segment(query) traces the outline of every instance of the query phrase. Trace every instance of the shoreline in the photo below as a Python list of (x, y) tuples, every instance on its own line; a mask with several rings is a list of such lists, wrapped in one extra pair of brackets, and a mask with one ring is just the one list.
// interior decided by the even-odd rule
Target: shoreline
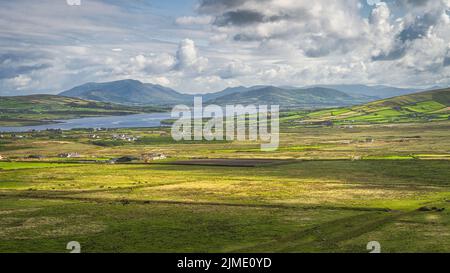
[[(159, 114), (164, 115), (170, 115), (166, 112), (152, 112), (150, 113), (139, 113), (116, 115), (88, 116), (89, 117), (70, 118), (57, 120), (26, 123), (32, 125), (10, 125), (2, 124), (0, 119), (0, 133), (24, 133), (33, 131), (56, 130), (61, 130), (66, 131), (74, 129), (88, 129), (103, 128), (107, 129), (128, 128), (151, 128), (168, 126), (164, 122), (169, 116), (155, 116), (157, 117), (150, 116)], [(118, 119), (124, 117), (130, 117), (122, 120)], [(133, 119), (133, 117), (139, 117), (140, 119)], [(110, 118), (118, 118), (112, 120)]]

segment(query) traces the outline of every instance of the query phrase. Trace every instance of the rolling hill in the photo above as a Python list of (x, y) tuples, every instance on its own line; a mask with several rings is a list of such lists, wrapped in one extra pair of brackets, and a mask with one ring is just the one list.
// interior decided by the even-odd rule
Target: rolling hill
[[(380, 85), (376, 86), (356, 85), (328, 85), (302, 88), (288, 87), (280, 87), (259, 85), (250, 87), (239, 86), (225, 89), (219, 92), (199, 95), (203, 97), (204, 103), (221, 105), (234, 104), (273, 104), (280, 105), (282, 109), (291, 108), (302, 108), (307, 109), (328, 108), (363, 104), (371, 101), (416, 93), (419, 89), (404, 89)], [(88, 100), (138, 106), (148, 105), (161, 106), (173, 106), (179, 104), (192, 104), (194, 95), (184, 94), (163, 86), (132, 80), (122, 80), (113, 82), (97, 83), (87, 83), (63, 92), (59, 95)]]
[(169, 88), (161, 86), (142, 82), (134, 80), (121, 80), (119, 81), (100, 83), (88, 83), (60, 93), (61, 96), (71, 97), (96, 101), (107, 102), (130, 105), (173, 105), (183, 103), (188, 103), (192, 100), (192, 96), (179, 93)]
[(213, 101), (219, 98), (239, 93), (241, 93), (249, 91), (263, 88), (269, 86), (257, 86), (249, 87), (239, 86), (237, 87), (230, 87), (218, 92), (205, 94), (201, 95), (205, 101)]
[(35, 125), (48, 123), (57, 120), (86, 117), (136, 114), (146, 112), (157, 112), (165, 110), (157, 107), (135, 107), (119, 105), (108, 103), (82, 100), (82, 99), (51, 95), (31, 95), (29, 96), (5, 97), (0, 97), (0, 126), (7, 126)]
[[(290, 107), (311, 108), (345, 106), (358, 104), (374, 100), (374, 98), (362, 95), (349, 94), (336, 90), (320, 87), (301, 89), (288, 89), (271, 86), (262, 86), (242, 87), (238, 87), (228, 88), (220, 92), (198, 95), (203, 97), (204, 103), (224, 105), (229, 104), (277, 104), (283, 107)], [(134, 80), (123, 80), (119, 81), (102, 83), (88, 83), (60, 93), (63, 96), (106, 102), (118, 103), (128, 105), (154, 105), (173, 106), (177, 104), (192, 104), (194, 95), (182, 94), (172, 89), (161, 86), (141, 82)]]
[(320, 108), (342, 106), (354, 105), (367, 102), (373, 100), (373, 98), (359, 95), (350, 95), (343, 92), (331, 89), (318, 87), (303, 89), (287, 89), (271, 86), (261, 86), (263, 87), (245, 89), (238, 92), (234, 92), (208, 101), (208, 103), (221, 105), (232, 104), (256, 104), (279, 105), (283, 108)]
[(306, 113), (288, 113), (284, 115), (283, 121), (288, 122), (308, 124), (361, 124), (411, 122), (422, 122), (431, 121), (448, 120), (450, 113), (450, 88), (437, 90), (428, 91), (381, 100), (357, 106), (322, 110)]
[(421, 91), (420, 89), (408, 88), (400, 88), (382, 85), (371, 86), (363, 85), (322, 85), (318, 87), (329, 88), (344, 92), (348, 94), (362, 95), (374, 97), (378, 99), (383, 99), (415, 93)]

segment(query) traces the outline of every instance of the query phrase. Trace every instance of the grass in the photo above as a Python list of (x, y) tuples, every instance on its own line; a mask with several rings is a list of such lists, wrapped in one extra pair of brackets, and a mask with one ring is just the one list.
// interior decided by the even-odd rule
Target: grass
[(52, 168), (64, 167), (63, 168), (74, 166), (76, 166), (79, 164), (66, 164), (48, 163), (42, 162), (44, 163), (36, 162), (0, 162), (0, 170), (10, 170), (31, 169)]
[(130, 107), (108, 103), (89, 101), (78, 99), (59, 96), (47, 95), (30, 95), (32, 96), (9, 97), (1, 97), (0, 102), (0, 126), (22, 126), (46, 124), (54, 122), (56, 120), (71, 119), (85, 117), (120, 115), (126, 115), (137, 114), (145, 112), (158, 112), (166, 110), (160, 107)]
[[(445, 200), (450, 198), (448, 161), (392, 160), (345, 161), (308, 161), (283, 165), (252, 168), (151, 165), (106, 165), (100, 168), (95, 165), (83, 165), (49, 168), (25, 169), (17, 168), (17, 163), (3, 163), (12, 165), (9, 171), (0, 172), (0, 195), (1, 213), (0, 252), (65, 252), (65, 243), (74, 240), (81, 242), (84, 252), (330, 252), (364, 252), (367, 242), (362, 239), (375, 237), (383, 243), (391, 234), (372, 235), (391, 227), (406, 217), (426, 214), (415, 209), (430, 203), (448, 207)], [(393, 252), (411, 251), (404, 243), (406, 238), (398, 235), (396, 245), (389, 241), (389, 250)], [(437, 251), (448, 250), (448, 245), (439, 245), (436, 232), (434, 239), (425, 249)], [(430, 217), (437, 214), (444, 227), (450, 218), (448, 213), (429, 212)]]
[[(240, 250), (303, 228), (307, 228), (321, 223), (319, 216), (327, 215), (331, 219), (348, 216), (349, 212), (322, 211), (320, 215), (317, 211), (299, 211), (276, 209), (266, 209), (239, 207), (235, 208), (191, 205), (172, 205), (158, 204), (150, 206), (132, 204), (128, 205), (100, 203), (96, 205), (101, 214), (92, 210), (90, 203), (57, 201), (26, 200), (20, 202), (2, 199), (0, 203), (7, 208), (9, 204), (21, 205), (19, 209), (9, 209), (9, 213), (3, 218), (2, 223), (8, 223), (9, 228), (3, 229), (0, 235), (2, 242), (0, 252), (20, 250), (30, 252), (65, 252), (65, 246), (69, 240), (77, 240), (81, 243), (83, 252), (168, 252), (172, 251), (183, 252), (231, 252)], [(29, 207), (38, 208), (30, 211)]]
[(437, 90), (393, 98), (373, 102), (363, 105), (331, 109), (300, 113), (298, 112), (288, 112), (283, 114), (280, 122), (298, 124), (323, 124), (327, 122), (337, 125), (376, 124), (399, 123), (424, 122), (431, 121), (443, 121), (449, 119), (450, 93), (449, 89)]
[[(80, 241), (83, 252), (364, 252), (369, 241), (380, 241), (383, 252), (450, 252), (450, 196), (449, 139), (450, 121), (444, 120), (431, 122), (423, 120), (445, 104), (446, 94), (422, 94), (419, 98), (400, 97), (393, 101), (382, 101), (364, 108), (341, 108), (312, 113), (305, 111), (283, 113), (279, 150), (275, 152), (261, 152), (258, 143), (248, 141), (212, 142), (172, 142), (168, 129), (118, 129), (94, 132), (99, 138), (91, 139), (92, 130), (76, 130), (61, 132), (31, 132), (21, 134), (24, 138), (17, 138), (12, 134), (3, 134), (0, 140), (0, 155), (8, 159), (0, 162), (0, 252), (68, 252), (65, 247), (69, 241)], [(175, 160), (208, 159), (287, 159), (284, 164), (259, 165), (255, 167), (169, 165)], [(95, 161), (127, 156), (138, 157), (148, 153), (161, 153), (169, 156), (169, 160), (145, 164), (138, 160), (130, 164), (108, 164)], [(124, 134), (138, 137), (138, 141), (114, 144), (113, 135)], [(406, 122), (401, 116), (412, 111), (422, 112), (419, 122)], [(58, 153), (80, 153), (80, 158), (58, 158)], [(365, 117), (349, 126), (341, 121), (353, 119), (352, 115)], [(334, 126), (319, 123), (333, 119)], [(41, 159), (31, 159), (28, 155), (41, 155)], [(436, 209), (420, 211), (423, 206)]]

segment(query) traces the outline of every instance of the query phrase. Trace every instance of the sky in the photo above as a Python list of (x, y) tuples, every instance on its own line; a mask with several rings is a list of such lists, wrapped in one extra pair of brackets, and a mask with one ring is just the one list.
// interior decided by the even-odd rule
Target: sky
[(0, 95), (7, 96), (43, 93), (55, 94), (87, 82), (102, 82), (125, 79), (131, 79), (167, 86), (184, 93), (204, 93), (218, 91), (227, 87), (260, 85), (301, 86), (324, 84), (360, 84), (423, 88), (450, 85), (450, 0), (192, 0), (81, 0), (80, 5), (69, 5), (78, 0), (0, 0)]

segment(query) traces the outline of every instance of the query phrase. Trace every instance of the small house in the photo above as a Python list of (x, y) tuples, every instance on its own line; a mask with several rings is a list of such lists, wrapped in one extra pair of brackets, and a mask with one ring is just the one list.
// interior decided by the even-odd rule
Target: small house
[(143, 154), (141, 157), (143, 161), (147, 163), (151, 161), (153, 161), (162, 160), (167, 158), (167, 156), (161, 153), (151, 153), (149, 154)]
[(126, 135), (124, 134), (113, 134), (112, 137), (113, 140), (121, 140), (131, 142), (138, 140), (138, 137)]
[(77, 158), (81, 156), (79, 154), (75, 152), (76, 153), (63, 153), (58, 155), (58, 157), (63, 158)]

